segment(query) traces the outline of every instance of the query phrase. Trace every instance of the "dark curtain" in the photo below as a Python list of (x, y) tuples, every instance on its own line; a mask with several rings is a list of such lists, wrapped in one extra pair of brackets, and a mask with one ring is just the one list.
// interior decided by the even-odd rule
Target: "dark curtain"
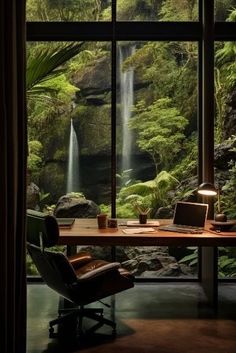
[(25, 0), (0, 0), (0, 7), (0, 272), (0, 349), (1, 353), (26, 353), (26, 284), (25, 261), (25, 231), (26, 159), (26, 120), (25, 97)]

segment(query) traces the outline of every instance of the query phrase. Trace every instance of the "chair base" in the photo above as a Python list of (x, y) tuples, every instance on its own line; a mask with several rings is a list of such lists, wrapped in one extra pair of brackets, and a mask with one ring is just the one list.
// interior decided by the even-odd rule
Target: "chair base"
[[(93, 333), (104, 325), (109, 325), (112, 329), (112, 335), (115, 336), (116, 332), (116, 323), (113, 321), (103, 317), (103, 308), (88, 308), (81, 307), (77, 308), (73, 308), (68, 310), (67, 309), (65, 314), (63, 314), (64, 310), (59, 312), (59, 317), (49, 322), (49, 338), (59, 338), (59, 333), (54, 331), (54, 327), (55, 325), (61, 326), (67, 330), (70, 330), (66, 333), (73, 334), (78, 337), (86, 336)], [(83, 318), (88, 318), (97, 322), (88, 329), (84, 330), (82, 326)], [(62, 332), (64, 336), (66, 332)], [(72, 322), (72, 327), (70, 326)]]

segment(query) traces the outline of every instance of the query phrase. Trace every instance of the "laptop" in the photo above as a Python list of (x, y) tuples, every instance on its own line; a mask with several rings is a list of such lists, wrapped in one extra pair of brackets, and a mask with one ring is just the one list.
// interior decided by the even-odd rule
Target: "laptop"
[(169, 225), (159, 227), (160, 230), (164, 230), (185, 233), (202, 233), (204, 229), (205, 223), (207, 218), (208, 208), (208, 204), (199, 203), (183, 202), (180, 201), (176, 203), (175, 208), (174, 214), (173, 223)]

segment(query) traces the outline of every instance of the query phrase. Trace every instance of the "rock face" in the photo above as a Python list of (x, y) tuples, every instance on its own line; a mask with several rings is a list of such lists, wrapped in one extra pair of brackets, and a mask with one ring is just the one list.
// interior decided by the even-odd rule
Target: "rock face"
[(68, 218), (72, 217), (77, 218), (92, 218), (96, 217), (96, 215), (100, 213), (100, 209), (98, 205), (92, 201), (82, 198), (71, 197), (67, 195), (63, 195), (58, 201), (56, 207), (54, 211), (55, 216), (59, 218)]
[(236, 142), (233, 138), (232, 140), (227, 140), (220, 144), (215, 146), (215, 165), (218, 169), (223, 170), (227, 170), (228, 168), (228, 163), (232, 160), (236, 160), (236, 154), (235, 150), (236, 146)]
[[(168, 247), (124, 247), (116, 246), (116, 257), (117, 261), (121, 262), (122, 266), (130, 271), (133, 275), (143, 277), (150, 278), (154, 278), (163, 276), (178, 277), (192, 277), (194, 274), (194, 269), (188, 266), (183, 264), (179, 264), (175, 257), (170, 255)], [(92, 247), (86, 246), (87, 247), (82, 246), (77, 250), (82, 250), (89, 251), (96, 258), (104, 259), (111, 262), (111, 251), (110, 247), (100, 247), (96, 246)]]
[(236, 90), (235, 90), (231, 93), (230, 102), (228, 103), (229, 107), (229, 111), (225, 120), (224, 133), (224, 139), (226, 139), (236, 134)]
[(38, 186), (35, 183), (31, 182), (27, 185), (27, 209), (39, 209), (39, 194), (40, 190)]

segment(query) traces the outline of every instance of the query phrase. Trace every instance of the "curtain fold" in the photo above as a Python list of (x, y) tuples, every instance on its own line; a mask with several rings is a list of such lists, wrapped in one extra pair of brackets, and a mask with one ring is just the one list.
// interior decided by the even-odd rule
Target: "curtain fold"
[(25, 0), (1, 0), (0, 5), (0, 129), (0, 253), (0, 269), (1, 273), (0, 290), (0, 320), (1, 324), (0, 337), (0, 349), (2, 353), (26, 353), (26, 288), (25, 243), (26, 173), (27, 140), (26, 121), (25, 86)]

